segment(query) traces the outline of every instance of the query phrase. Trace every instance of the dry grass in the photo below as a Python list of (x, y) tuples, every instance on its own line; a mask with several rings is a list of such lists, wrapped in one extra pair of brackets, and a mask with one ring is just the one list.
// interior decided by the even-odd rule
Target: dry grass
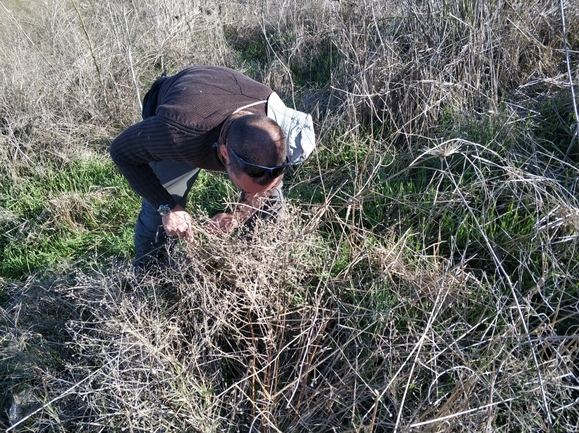
[[(3, 355), (22, 365), (31, 364), (30, 380), (41, 371), (44, 385), (35, 392), (43, 407), (27, 422), (35, 432), (57, 428), (61, 431), (128, 429), (132, 431), (403, 431), (417, 429), (421, 431), (549, 430), (549, 420), (537, 415), (545, 410), (560, 429), (573, 423), (564, 406), (572, 402), (572, 359), (578, 341), (553, 335), (548, 322), (538, 319), (530, 334), (523, 323), (536, 315), (529, 297), (511, 298), (469, 272), (466, 263), (451, 263), (426, 257), (418, 261), (406, 248), (404, 240), (395, 245), (385, 239), (382, 245), (364, 249), (340, 274), (332, 275), (332, 264), (337, 258), (318, 237), (291, 226), (257, 241), (238, 240), (222, 244), (200, 235), (196, 246), (186, 248), (170, 267), (135, 279), (122, 264), (109, 270), (70, 274), (56, 279), (49, 287), (29, 282), (10, 291), (13, 300), (4, 313), (15, 320)], [(30, 347), (49, 347), (52, 352), (33, 354)], [(43, 339), (47, 329), (63, 346)], [(364, 268), (364, 279), (353, 269)]]
[[(576, 431), (579, 420), (578, 344), (579, 266), (577, 251), (579, 217), (575, 103), (570, 85), (577, 76), (579, 14), (565, 1), (568, 50), (561, 35), (560, 1), (343, 1), (303, 0), (297, 2), (51, 1), (0, 1), (0, 156), (2, 177), (19, 183), (66, 161), (104, 155), (114, 134), (138, 119), (142, 94), (158, 74), (192, 64), (212, 63), (242, 69), (272, 86), (287, 100), (314, 114), (321, 143), (314, 157), (288, 178), (289, 218), (283, 228), (261, 227), (251, 241), (242, 236), (218, 240), (200, 229), (194, 245), (179, 245), (169, 265), (135, 277), (126, 263), (100, 257), (33, 272), (20, 282), (2, 278), (0, 375), (2, 422), (9, 431), (400, 432)], [(99, 205), (117, 190), (98, 188), (87, 193), (64, 193), (45, 200), (43, 230), (81, 231), (115, 222), (99, 220)], [(0, 226), (29, 237), (27, 220), (0, 202)]]

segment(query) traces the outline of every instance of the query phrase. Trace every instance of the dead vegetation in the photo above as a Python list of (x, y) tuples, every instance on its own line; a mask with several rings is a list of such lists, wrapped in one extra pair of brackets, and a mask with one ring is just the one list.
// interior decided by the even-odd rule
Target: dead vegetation
[[(18, 372), (28, 363), (28, 380), (20, 380), (20, 396), (42, 377), (33, 396), (22, 397), (35, 411), (25, 424), (37, 431), (115, 430), (121, 427), (135, 431), (407, 431), (483, 431), (488, 425), (507, 429), (548, 430), (548, 419), (536, 416), (547, 408), (557, 425), (570, 427), (574, 421), (564, 406), (572, 402), (573, 358), (577, 340), (554, 335), (546, 322), (537, 318), (529, 335), (519, 319), (528, 320), (536, 314), (528, 299), (518, 299), (518, 304), (461, 266), (409, 256), (403, 244), (365, 249), (352, 265), (366, 269), (364, 277), (350, 268), (332, 276), (332, 262), (338, 260), (317, 235), (288, 227), (271, 236), (221, 243), (200, 236), (196, 247), (185, 247), (170, 266), (135, 278), (125, 265), (112, 265), (106, 271), (70, 272), (45, 285), (29, 282), (8, 289), (12, 300), (2, 312), (13, 321), (4, 349), (4, 359), (18, 364)], [(13, 412), (24, 410), (15, 400)]]
[[(288, 177), (289, 217), (283, 228), (259, 227), (259, 235), (216, 239), (200, 230), (194, 245), (178, 245), (169, 264), (135, 277), (121, 257), (105, 257), (96, 240), (82, 260), (60, 263), (53, 269), (32, 269), (22, 280), (1, 277), (0, 424), (9, 431), (254, 432), (448, 432), (575, 431), (578, 424), (578, 282), (577, 122), (573, 86), (578, 81), (579, 15), (570, 1), (343, 1), (303, 0), (296, 2), (52, 1), (0, 1), (0, 141), (0, 173), (10, 187), (0, 191), (0, 247), (41, 240), (43, 233), (89, 232), (99, 225), (114, 228), (114, 221), (100, 213), (106, 202), (129, 200), (114, 187), (51, 194), (36, 186), (46, 199), (37, 218), (28, 218), (33, 201), (22, 210), (9, 202), (35, 176), (55, 177), (53, 168), (71, 161), (102, 158), (114, 134), (138, 119), (141, 97), (156, 76), (192, 64), (212, 63), (240, 69), (274, 87), (288, 101), (314, 114), (320, 143), (314, 157)], [(561, 12), (565, 14), (566, 38), (562, 37)], [(202, 220), (204, 210), (194, 206), (192, 211)], [(123, 210), (132, 218), (136, 209)]]

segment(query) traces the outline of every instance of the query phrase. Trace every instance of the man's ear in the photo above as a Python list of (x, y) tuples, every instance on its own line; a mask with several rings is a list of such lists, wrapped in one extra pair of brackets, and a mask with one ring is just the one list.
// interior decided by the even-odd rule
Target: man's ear
[(226, 162), (226, 164), (229, 164), (229, 158), (227, 146), (227, 142), (226, 140), (225, 144), (220, 144), (218, 148), (218, 150), (220, 154)]

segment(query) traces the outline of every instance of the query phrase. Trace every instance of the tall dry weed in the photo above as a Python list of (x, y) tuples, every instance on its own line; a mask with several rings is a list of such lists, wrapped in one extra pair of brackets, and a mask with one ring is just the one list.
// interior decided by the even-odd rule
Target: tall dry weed
[[(290, 195), (301, 208), (290, 210), (290, 222), (279, 231), (263, 228), (258, 237), (219, 240), (200, 232), (195, 246), (179, 246), (169, 266), (135, 278), (125, 264), (72, 263), (59, 272), (37, 271), (21, 282), (0, 280), (3, 288), (1, 352), (4, 422), (11, 431), (285, 431), (572, 431), (577, 428), (577, 232), (579, 228), (576, 165), (566, 152), (574, 123), (561, 34), (559, 2), (553, 1), (301, 1), (297, 2), (71, 1), (50, 0), (19, 12), (9, 6), (0, 10), (1, 29), (0, 153), (2, 174), (22, 179), (47, 164), (107, 151), (108, 143), (121, 129), (139, 119), (140, 99), (157, 75), (193, 64), (210, 63), (239, 68), (277, 89), (288, 102), (314, 114), (321, 144), (310, 161), (291, 175)], [(578, 15), (570, 2), (564, 2), (572, 68), (576, 72)], [(56, 225), (75, 227), (76, 222), (57, 199), (46, 206)], [(86, 212), (83, 196), (73, 195), (65, 203)], [(17, 217), (1, 209), (3, 222)]]
[(104, 153), (112, 135), (139, 119), (141, 98), (152, 81), (164, 71), (173, 72), (189, 64), (202, 63), (224, 64), (230, 54), (223, 40), (216, 5), (202, 6), (188, 2), (66, 2), (56, 0), (21, 9), (21, 4), (29, 6), (27, 1), (17, 2), (13, 8), (4, 7), (1, 11), (3, 44), (0, 59), (3, 91), (0, 97), (0, 113), (4, 149), (12, 160), (27, 165), (38, 158), (45, 161), (56, 157), (65, 158), (83, 152)]
[[(408, 247), (414, 236), (410, 234), (397, 241), (390, 235), (375, 242), (359, 239), (367, 244), (340, 270), (341, 251), (332, 251), (319, 235), (291, 221), (281, 230), (260, 226), (260, 237), (219, 242), (200, 231), (194, 246), (183, 246), (169, 266), (135, 277), (125, 265), (113, 265), (108, 269), (63, 274), (47, 286), (30, 281), (10, 287), (11, 302), (1, 311), (14, 322), (3, 349), (5, 360), (12, 360), (13, 374), (26, 378), (15, 393), (31, 408), (20, 425), (27, 431), (93, 431), (128, 429), (135, 431), (320, 431), (427, 431), (548, 430), (550, 421), (565, 429), (574, 425), (572, 412), (575, 340), (556, 335), (528, 296), (516, 295), (470, 270), (467, 258), (457, 262), (425, 255), (419, 259)], [(27, 413), (25, 403), (12, 403), (13, 412)], [(534, 326), (524, 332), (526, 321)], [(550, 419), (541, 416), (547, 408)]]

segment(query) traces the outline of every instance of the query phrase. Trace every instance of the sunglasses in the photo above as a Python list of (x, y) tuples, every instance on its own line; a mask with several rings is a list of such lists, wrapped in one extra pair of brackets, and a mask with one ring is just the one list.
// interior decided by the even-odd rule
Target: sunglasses
[[(282, 175), (288, 167), (293, 164), (287, 162), (282, 165), (274, 167), (267, 167), (247, 162), (240, 157), (229, 145), (228, 147), (229, 151), (235, 158), (238, 162), (241, 168), (242, 172), (249, 176), (253, 178), (259, 178), (263, 177), (267, 172), (271, 178), (276, 178)], [(286, 162), (290, 159), (286, 158)]]

